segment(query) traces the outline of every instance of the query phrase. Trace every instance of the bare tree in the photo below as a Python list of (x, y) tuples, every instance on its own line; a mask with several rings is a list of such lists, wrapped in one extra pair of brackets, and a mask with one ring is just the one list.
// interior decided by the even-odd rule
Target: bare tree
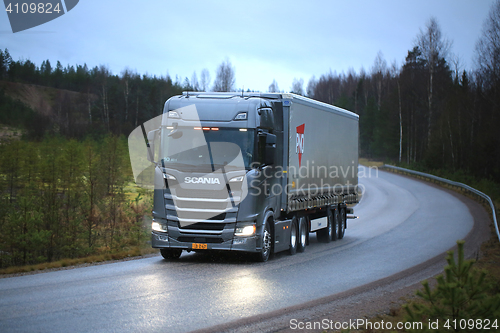
[(397, 64), (395, 60), (391, 66), (390, 73), (391, 77), (395, 78), (396, 79), (398, 95), (398, 103), (399, 125), (399, 163), (401, 163), (402, 157), (403, 132), (402, 111), (401, 86), (400, 81), (400, 72)]
[(307, 96), (311, 98), (314, 98), (314, 94), (316, 87), (317, 83), (314, 74), (308, 82), (306, 90)]
[(426, 30), (424, 31), (420, 30), (416, 43), (422, 53), (422, 57), (427, 63), (429, 73), (428, 90), (428, 110), (427, 133), (427, 145), (430, 146), (430, 140), (432, 127), (433, 111), (433, 95), (434, 83), (433, 81), (436, 68), (440, 59), (444, 59), (446, 58), (451, 47), (451, 42), (450, 42), (442, 36), (440, 28), (437, 21), (434, 17), (431, 17), (426, 26)]
[(269, 85), (268, 92), (273, 93), (275, 93), (279, 92), (279, 88), (277, 83), (275, 79), (273, 79), (273, 82)]
[(217, 92), (226, 92), (233, 91), (235, 84), (235, 73), (234, 68), (231, 64), (230, 60), (227, 57), (226, 60), (221, 63), (218, 68), (216, 74), (216, 78), (215, 78), (213, 90)]
[(103, 106), (102, 107), (102, 111), (103, 119), (107, 127), (107, 128), (109, 132), (110, 120), (109, 108), (108, 97), (108, 82), (107, 84), (108, 79), (111, 74), (110, 70), (107, 66), (101, 65), (98, 70), (98, 77), (99, 77), (102, 89), (102, 93), (101, 98)]
[(191, 84), (193, 91), (200, 91), (200, 87), (197, 76), (196, 71), (194, 71), (192, 75), (191, 82)]
[(209, 89), (211, 78), (208, 69), (204, 68), (201, 72), (200, 85), (201, 90), (204, 91), (208, 91)]
[(459, 83), (460, 73), (462, 73), (462, 60), (459, 54), (451, 53), (449, 57), (450, 59), (450, 61), (453, 66), (455, 75), (454, 76), (455, 81)]
[(381, 107), (382, 93), (382, 85), (384, 77), (387, 73), (387, 63), (383, 56), (383, 52), (379, 51), (375, 59), (374, 64), (372, 68), (372, 78), (374, 79), (374, 83), (376, 87), (377, 97), (377, 105), (379, 111)]
[(126, 68), (122, 73), (121, 81), (122, 81), (123, 86), (123, 90), (125, 105), (125, 121), (127, 121), (128, 120), (129, 106), (130, 84), (131, 74), (132, 73), (130, 69)]
[(495, 85), (495, 84), (500, 78), (500, 1), (496, 1), (491, 8), (488, 17), (483, 25), (482, 35), (481, 36), (476, 44), (475, 53), (475, 61), (478, 68), (479, 74), (486, 87), (487, 88)]
[(304, 91), (303, 88), (304, 81), (302, 78), (298, 79), (294, 78), (292, 85), (292, 92), (299, 95), (304, 95)]

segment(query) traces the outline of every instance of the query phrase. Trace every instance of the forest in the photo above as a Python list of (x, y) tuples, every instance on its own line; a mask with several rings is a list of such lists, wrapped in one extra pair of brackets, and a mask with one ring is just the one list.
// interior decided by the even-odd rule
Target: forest
[[(194, 72), (191, 80), (138, 74), (128, 69), (114, 75), (106, 66), (62, 65), (58, 60), (55, 66), (47, 59), (38, 65), (28, 60), (12, 60), (8, 50), (0, 50), (0, 124), (20, 129), (23, 139), (3, 139), (0, 144), (0, 268), (82, 256), (145, 244), (147, 233), (143, 219), (149, 209), (147, 192), (130, 191), (132, 180), (125, 137), (136, 127), (160, 113), (167, 98), (185, 91), (234, 91), (234, 70), (228, 58), (219, 65), (212, 86), (208, 70), (203, 70), (200, 82)], [(444, 38), (436, 19), (431, 18), (418, 34), (403, 63), (388, 64), (380, 51), (369, 70), (350, 70), (346, 73), (327, 72), (318, 78), (311, 78), (304, 91), (302, 79), (293, 81), (292, 92), (347, 109), (360, 115), (360, 155), (427, 171), (439, 170), (489, 182), (497, 189), (500, 182), (500, 65), (500, 1), (491, 10), (475, 48), (475, 69), (463, 70), (459, 57), (453, 56), (451, 49), (452, 42)], [(269, 87), (270, 92), (279, 91), (274, 80)]]
[(360, 151), (362, 156), (384, 160), (429, 170), (442, 169), (500, 182), (500, 137), (497, 132), (500, 125), (499, 63), (500, 45), (499, 39), (500, 6), (498, 2), (485, 25), (483, 33), (476, 46), (476, 69), (471, 71), (461, 70), (460, 61), (450, 54), (450, 41), (443, 38), (437, 21), (431, 18), (425, 29), (418, 34), (413, 48), (409, 50), (402, 66), (388, 65), (380, 52), (377, 56), (369, 73), (329, 73), (308, 84), (308, 91), (315, 99), (351, 110), (360, 115)]

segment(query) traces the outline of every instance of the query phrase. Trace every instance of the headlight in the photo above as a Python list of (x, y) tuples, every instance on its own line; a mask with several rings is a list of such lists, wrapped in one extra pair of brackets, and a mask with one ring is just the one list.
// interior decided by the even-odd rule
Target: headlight
[(247, 226), (241, 227), (237, 227), (235, 231), (235, 235), (238, 236), (251, 236), (255, 234), (256, 230), (256, 226), (254, 225), (249, 225)]
[(163, 232), (167, 232), (167, 226), (158, 222), (154, 220), (153, 219), (152, 226), (152, 230), (154, 231)]

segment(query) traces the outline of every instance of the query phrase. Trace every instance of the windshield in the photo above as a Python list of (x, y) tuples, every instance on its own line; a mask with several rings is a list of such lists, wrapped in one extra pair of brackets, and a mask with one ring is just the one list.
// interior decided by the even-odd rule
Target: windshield
[(211, 172), (224, 167), (224, 171), (249, 169), (251, 164), (254, 160), (254, 135), (255, 131), (251, 129), (219, 128), (184, 128), (180, 127), (176, 129), (169, 127), (163, 129), (161, 134), (162, 140), (161, 156), (164, 167), (185, 171)]

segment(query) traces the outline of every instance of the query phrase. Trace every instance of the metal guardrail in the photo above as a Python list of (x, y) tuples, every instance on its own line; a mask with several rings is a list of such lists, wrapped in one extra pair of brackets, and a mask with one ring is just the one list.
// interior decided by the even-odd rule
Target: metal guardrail
[(423, 177), (430, 179), (450, 185), (462, 188), (482, 198), (489, 204), (492, 211), (493, 222), (496, 230), (497, 236), (500, 242), (500, 234), (497, 221), (495, 207), (493, 202), (489, 196), (465, 184), (453, 181), (433, 175), (403, 168), (390, 165), (384, 165), (383, 168), (391, 169), (406, 173)]

